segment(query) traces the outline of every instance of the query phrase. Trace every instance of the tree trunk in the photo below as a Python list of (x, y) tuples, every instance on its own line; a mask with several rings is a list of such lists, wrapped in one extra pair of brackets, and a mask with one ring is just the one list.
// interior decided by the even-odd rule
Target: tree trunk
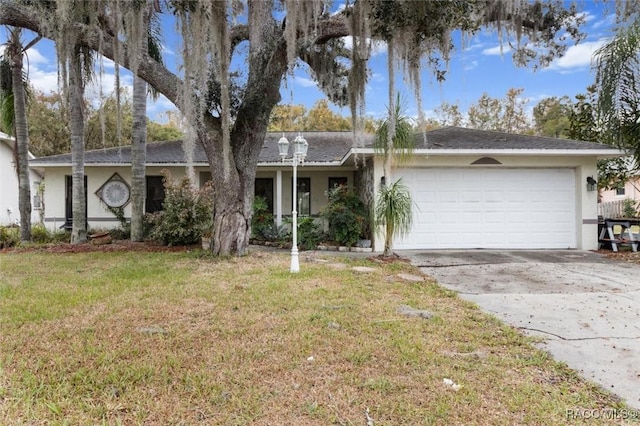
[(28, 159), (28, 130), (26, 114), (26, 105), (23, 78), (23, 58), (22, 45), (20, 42), (20, 31), (16, 29), (12, 32), (11, 42), (7, 49), (12, 72), (12, 86), (14, 105), (14, 114), (15, 132), (17, 151), (17, 167), (19, 186), (20, 237), (21, 241), (31, 241), (31, 210), (32, 212), (31, 200), (30, 181)]
[(68, 61), (69, 65), (69, 86), (70, 122), (72, 157), (72, 227), (71, 244), (83, 243), (87, 241), (87, 228), (86, 205), (84, 177), (84, 109), (83, 102), (84, 86), (80, 60), (80, 56), (78, 55)]
[(147, 86), (146, 82), (139, 77), (134, 76), (133, 93), (133, 118), (132, 153), (131, 206), (132, 204), (131, 227), (131, 241), (143, 241), (144, 237), (144, 228), (143, 223), (145, 194), (146, 190), (145, 179), (146, 157), (146, 102)]
[[(234, 155), (227, 159), (223, 158), (223, 148), (220, 143), (214, 143), (221, 140), (221, 135), (210, 125), (204, 133), (200, 132), (199, 136), (209, 160), (213, 183), (213, 209), (212, 250), (215, 255), (226, 256), (233, 255), (242, 256), (247, 254), (251, 229), (252, 208), (257, 164), (257, 154), (259, 150), (254, 147), (262, 145), (266, 131), (266, 125), (257, 120), (251, 124), (251, 129), (243, 128), (249, 132), (234, 132), (231, 136), (231, 143), (235, 152), (239, 151), (246, 152), (250, 156)], [(225, 175), (223, 164), (225, 160), (231, 162), (229, 172)]]

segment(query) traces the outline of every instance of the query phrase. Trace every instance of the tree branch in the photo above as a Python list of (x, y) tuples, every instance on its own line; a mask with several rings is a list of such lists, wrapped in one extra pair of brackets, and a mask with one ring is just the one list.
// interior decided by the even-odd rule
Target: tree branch
[[(178, 95), (182, 91), (183, 81), (157, 61), (144, 54), (139, 63), (138, 75), (175, 104), (177, 104)], [(9, 25), (28, 29), (44, 37), (55, 41), (55, 36), (43, 26), (37, 14), (25, 7), (13, 2), (0, 1), (0, 25)], [(79, 43), (95, 51), (112, 60), (116, 60), (113, 47), (114, 39), (107, 31), (103, 31), (102, 44), (97, 33), (90, 28), (77, 24), (82, 30), (77, 32), (81, 37)], [(126, 46), (118, 40), (120, 52), (124, 52), (122, 66), (129, 69), (129, 63)]]

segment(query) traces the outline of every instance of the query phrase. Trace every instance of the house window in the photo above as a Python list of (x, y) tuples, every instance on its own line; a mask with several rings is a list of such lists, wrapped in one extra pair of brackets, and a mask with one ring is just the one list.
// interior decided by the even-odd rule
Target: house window
[(329, 177), (328, 180), (328, 189), (331, 190), (336, 188), (340, 186), (346, 186), (348, 185), (348, 181), (347, 177)]
[(310, 178), (297, 178), (297, 214), (300, 216), (311, 216), (310, 203)]
[(212, 176), (211, 172), (207, 171), (203, 172), (200, 172), (199, 175), (199, 187), (201, 188), (208, 182), (212, 180)]
[(42, 209), (42, 204), (40, 188), (41, 182), (39, 181), (34, 181), (33, 184), (33, 192), (34, 192), (32, 204), (34, 210), (38, 210)]
[(163, 176), (146, 176), (146, 192), (145, 213), (152, 213), (163, 210), (163, 204), (165, 197), (164, 187), (163, 182)]
[(256, 178), (255, 183), (254, 196), (259, 196), (265, 199), (270, 213), (273, 213), (274, 209), (273, 202), (273, 178)]
[(618, 187), (614, 190), (616, 191), (616, 196), (624, 196), (625, 194), (625, 188), (623, 187)]

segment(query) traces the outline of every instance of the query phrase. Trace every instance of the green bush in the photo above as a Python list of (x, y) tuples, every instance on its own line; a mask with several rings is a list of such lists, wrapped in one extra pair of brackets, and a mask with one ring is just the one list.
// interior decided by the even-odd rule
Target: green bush
[(309, 216), (298, 218), (298, 229), (297, 236), (299, 248), (305, 250), (313, 250), (324, 240), (324, 236), (318, 224), (316, 224), (313, 218)]
[(20, 242), (20, 229), (17, 227), (10, 227), (0, 226), (0, 248), (6, 248), (13, 247)]
[(268, 240), (273, 233), (274, 225), (273, 215), (269, 212), (268, 205), (265, 198), (260, 196), (254, 198), (253, 206), (252, 229), (252, 238), (264, 240)]
[(51, 243), (69, 243), (71, 239), (71, 235), (70, 231), (64, 230), (56, 230), (58, 231), (53, 231), (49, 233)]
[(212, 212), (211, 187), (207, 185), (200, 189), (194, 188), (187, 177), (174, 183), (169, 172), (164, 171), (164, 177), (165, 199), (163, 203), (163, 210), (148, 216), (149, 221), (152, 226), (150, 237), (167, 245), (190, 245), (199, 242), (203, 235), (210, 232), (212, 224)]
[(52, 233), (43, 225), (45, 224), (37, 223), (33, 224), (31, 230), (32, 242), (37, 243), (48, 243), (52, 241)]
[(367, 226), (368, 216), (367, 211), (365, 206), (357, 194), (353, 191), (344, 186), (339, 186), (328, 191), (328, 204), (323, 210), (322, 215), (327, 219), (328, 225), (328, 235), (330, 239), (335, 241), (344, 246), (352, 246), (365, 236), (363, 234)]
[[(33, 223), (31, 229), (31, 243), (39, 244), (56, 243), (68, 243), (70, 240), (70, 233), (64, 230), (52, 231), (48, 230), (43, 223)], [(15, 226), (11, 226), (9, 227), (0, 227), (0, 248), (14, 247), (20, 244), (20, 228)]]
[(637, 206), (636, 202), (633, 200), (629, 198), (628, 198), (623, 201), (623, 216), (627, 218), (632, 218), (637, 216), (638, 215)]

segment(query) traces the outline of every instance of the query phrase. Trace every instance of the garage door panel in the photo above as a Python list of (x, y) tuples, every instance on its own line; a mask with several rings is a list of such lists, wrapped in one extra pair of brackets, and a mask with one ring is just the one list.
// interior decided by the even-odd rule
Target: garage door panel
[(414, 204), (414, 226), (409, 236), (395, 240), (395, 248), (570, 248), (576, 247), (575, 200), (575, 173), (573, 169), (401, 169), (396, 172), (410, 188)]

